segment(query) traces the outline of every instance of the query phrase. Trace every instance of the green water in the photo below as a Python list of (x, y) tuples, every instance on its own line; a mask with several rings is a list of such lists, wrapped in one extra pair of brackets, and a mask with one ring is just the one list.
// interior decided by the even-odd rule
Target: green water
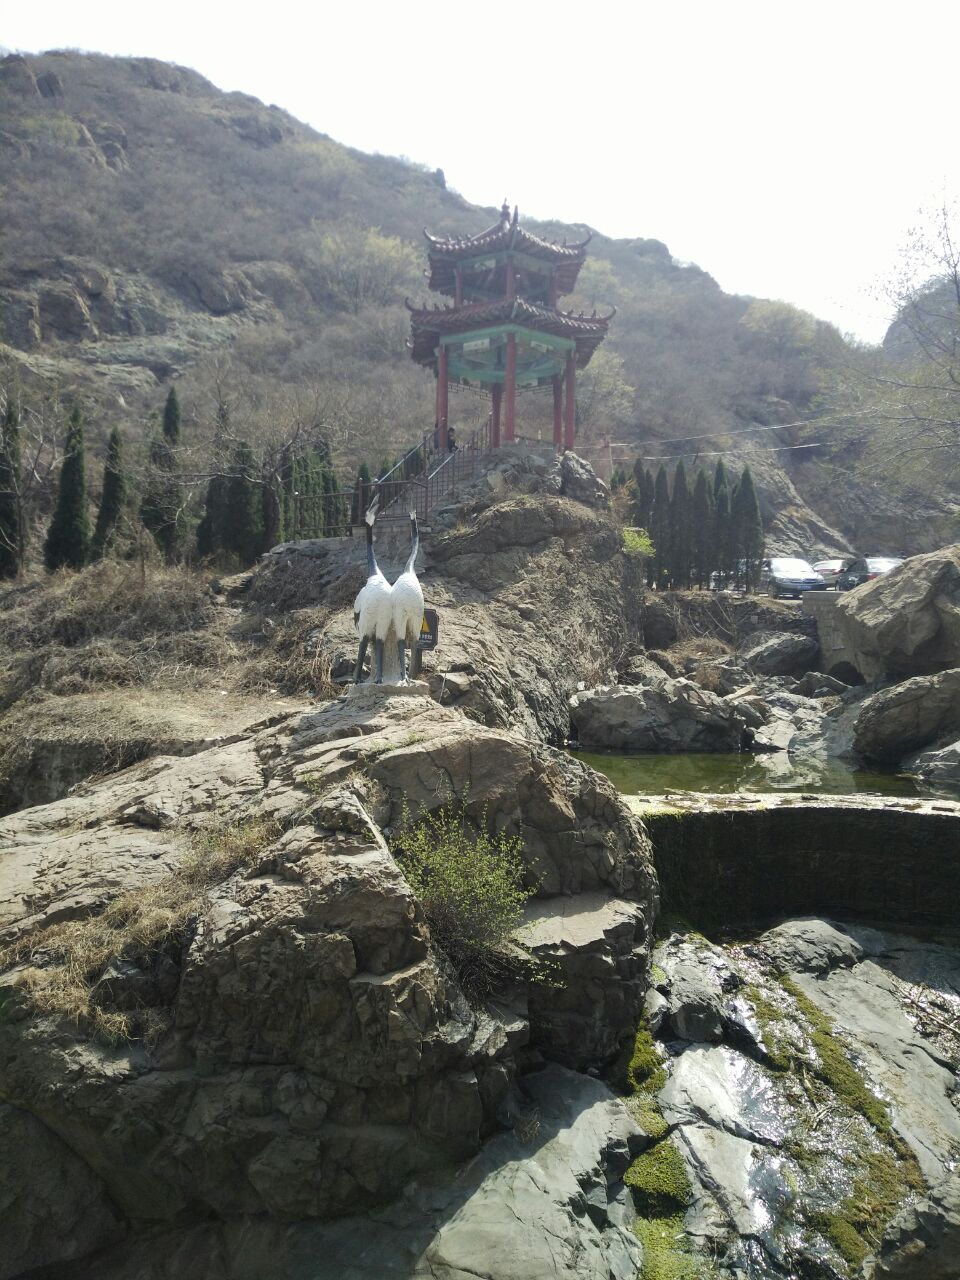
[(878, 773), (859, 770), (839, 760), (787, 763), (783, 760), (766, 764), (750, 754), (628, 754), (575, 752), (571, 754), (607, 776), (622, 793), (630, 795), (661, 794), (678, 791), (724, 793), (743, 791), (768, 792), (802, 792), (820, 794), (868, 794), (904, 797), (931, 794), (913, 778), (892, 773)]

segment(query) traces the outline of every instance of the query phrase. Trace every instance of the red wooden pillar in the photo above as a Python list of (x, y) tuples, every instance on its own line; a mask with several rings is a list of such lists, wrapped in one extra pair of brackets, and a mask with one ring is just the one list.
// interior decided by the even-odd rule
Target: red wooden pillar
[(565, 450), (572, 450), (574, 446), (576, 405), (575, 398), (575, 354), (571, 352), (567, 355), (565, 375), (565, 431), (564, 446)]
[(559, 452), (563, 447), (563, 425), (562, 408), (563, 392), (562, 377), (559, 373), (554, 375), (552, 379), (553, 395), (553, 441), (555, 449)]
[(506, 267), (506, 297), (509, 299), (515, 299), (516, 293), (515, 270), (512, 256), (507, 258)]
[(514, 332), (507, 335), (506, 363), (504, 391), (504, 434), (506, 442), (513, 442), (515, 438), (516, 371), (516, 340)]
[(495, 383), (491, 386), (492, 409), (491, 438), (490, 444), (493, 449), (499, 447), (501, 442), (501, 407), (503, 392), (503, 385)]
[(448, 438), (447, 434), (448, 420), (448, 361), (446, 347), (441, 344), (439, 349), (438, 362), (437, 411), (437, 419), (439, 426), (439, 447), (442, 452), (446, 452), (448, 447)]

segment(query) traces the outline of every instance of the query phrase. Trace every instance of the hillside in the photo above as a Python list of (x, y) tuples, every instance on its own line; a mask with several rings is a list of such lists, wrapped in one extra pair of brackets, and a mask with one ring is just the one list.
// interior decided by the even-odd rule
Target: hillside
[[(411, 444), (433, 421), (433, 383), (407, 356), (405, 296), (424, 297), (422, 231), (473, 233), (497, 216), (446, 189), (442, 172), (350, 150), (247, 94), (221, 92), (196, 72), (147, 59), (54, 52), (0, 61), (0, 149), (4, 164), (3, 230), (0, 245), (0, 385), (29, 404), (41, 456), (38, 510), (44, 509), (63, 399), (79, 390), (88, 406), (94, 452), (101, 457), (110, 427), (121, 421), (142, 451), (169, 382), (177, 379), (197, 511), (218, 414), (240, 438), (272, 443), (299, 429), (327, 441), (343, 474)], [(824, 465), (806, 452), (754, 453), (770, 446), (803, 443), (801, 429), (751, 430), (815, 417), (827, 372), (851, 357), (838, 332), (785, 306), (725, 295), (705, 270), (677, 262), (658, 239), (611, 240), (596, 232), (572, 309), (614, 303), (619, 311), (609, 339), (578, 387), (578, 448), (600, 468), (635, 457), (700, 447), (706, 466), (721, 447), (734, 467), (749, 459), (758, 476), (771, 547), (816, 553), (869, 541), (872, 549), (915, 551), (943, 542), (956, 519), (956, 508), (933, 491), (854, 477), (857, 449), (832, 450)], [(455, 419), (466, 427), (486, 414), (485, 401), (463, 394), (455, 398)], [(531, 229), (557, 239), (583, 237), (584, 227), (532, 222)], [(535, 431), (547, 409), (543, 403), (523, 404), (523, 421)], [(694, 444), (651, 446), (683, 436), (705, 437)]]

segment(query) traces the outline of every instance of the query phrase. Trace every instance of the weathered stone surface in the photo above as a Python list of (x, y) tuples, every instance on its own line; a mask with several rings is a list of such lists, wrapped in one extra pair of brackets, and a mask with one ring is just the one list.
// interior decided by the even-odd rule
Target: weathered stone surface
[(285, 1280), (475, 1280), (479, 1274), (497, 1280), (529, 1280), (547, 1276), (562, 1280), (635, 1280), (643, 1253), (630, 1227), (635, 1217), (621, 1177), (647, 1140), (623, 1106), (600, 1082), (551, 1065), (525, 1078), (514, 1101), (517, 1130), (494, 1137), (471, 1163), (453, 1175), (413, 1184), (388, 1209), (371, 1216), (354, 1216), (335, 1223), (299, 1222), (287, 1224), (266, 1218), (242, 1217), (135, 1240), (77, 1266), (58, 1269), (58, 1280), (255, 1280), (282, 1274)]
[(845, 595), (837, 607), (846, 645), (856, 656), (856, 665), (867, 681), (922, 675), (960, 665), (960, 544), (909, 559), (897, 569)]
[(570, 700), (571, 720), (583, 749), (603, 748), (665, 752), (705, 751), (738, 751), (742, 745), (745, 723), (735, 707), (685, 679), (671, 680), (665, 677), (660, 683), (631, 688), (601, 687), (575, 694)]
[(918, 676), (879, 692), (864, 700), (856, 720), (853, 745), (859, 753), (871, 760), (891, 764), (931, 743), (951, 730), (960, 730), (960, 666), (935, 675)]
[(548, 1026), (552, 1057), (575, 1069), (611, 1059), (621, 1046), (615, 1030), (639, 1019), (646, 985), (649, 951), (649, 923), (642, 905), (596, 893), (586, 893), (573, 898), (537, 900), (529, 906), (518, 938), (536, 955), (549, 963), (553, 976), (549, 985), (535, 986), (529, 991), (529, 1012), (534, 1033)]
[(960, 788), (960, 738), (954, 741), (939, 745), (906, 758), (901, 763), (902, 768), (916, 775), (929, 785), (952, 792)]
[(609, 489), (588, 464), (574, 453), (569, 451), (563, 454), (561, 465), (561, 494), (591, 507), (602, 509), (608, 508), (610, 503)]
[(929, 1195), (916, 1204), (904, 1207), (888, 1226), (876, 1255), (868, 1260), (864, 1268), (864, 1280), (956, 1280), (960, 1256), (960, 1175), (953, 1173), (934, 1188)]
[(43, 333), (64, 341), (75, 341), (96, 336), (96, 330), (92, 321), (89, 308), (85, 300), (73, 285), (63, 282), (51, 284), (40, 290), (38, 301), (41, 326)]
[(758, 941), (774, 965), (782, 970), (823, 974), (838, 966), (851, 966), (863, 957), (863, 948), (848, 932), (818, 918), (788, 921), (764, 933)]
[(730, 983), (731, 972), (720, 955), (704, 941), (686, 941), (677, 935), (655, 949), (653, 960), (664, 972), (665, 976), (657, 987), (666, 1000), (664, 1012), (669, 1030), (679, 1039), (696, 1042), (714, 1042), (722, 1039), (724, 987)]
[(7, 1280), (46, 1263), (68, 1261), (110, 1244), (123, 1236), (123, 1225), (110, 1202), (101, 1179), (66, 1144), (33, 1115), (7, 1103), (0, 1103), (0, 1240), (0, 1280)]
[(793, 633), (769, 633), (761, 632), (751, 637), (748, 645), (739, 652), (739, 660), (754, 673), (762, 675), (792, 675), (809, 670), (816, 658), (818, 647), (815, 637)]
[[(104, 1009), (154, 1009), (161, 1027), (153, 1041), (106, 1047), (74, 1025), (29, 1016), (17, 969), (3, 979), (13, 1016), (0, 1021), (0, 1089), (26, 1113), (38, 1114), (100, 1181), (130, 1229), (211, 1215), (327, 1218), (387, 1201), (408, 1184), (473, 1153), (501, 1114), (521, 1054), (532, 1052), (593, 1066), (612, 1056), (638, 1020), (656, 895), (643, 833), (607, 782), (558, 752), (466, 721), (414, 691), (383, 691), (338, 701), (186, 760), (160, 758), (3, 822), (7, 936), (102, 908), (118, 891), (148, 884), (176, 868), (196, 827), (270, 814), (280, 820), (284, 833), (259, 851), (255, 863), (210, 891), (181, 941), (160, 965), (118, 955), (101, 973), (92, 997)], [(542, 898), (534, 908), (539, 948), (555, 956), (569, 983), (555, 995), (514, 991), (509, 1007), (472, 1008), (434, 947), (422, 913), (383, 837), (401, 816), (403, 800), (435, 808), (445, 794), (464, 796), (468, 816), (486, 816), (497, 829), (522, 831), (530, 876), (542, 895), (588, 893), (587, 897)], [(613, 1253), (635, 1263), (628, 1240), (612, 1230)], [(628, 1275), (612, 1263), (597, 1276)]]

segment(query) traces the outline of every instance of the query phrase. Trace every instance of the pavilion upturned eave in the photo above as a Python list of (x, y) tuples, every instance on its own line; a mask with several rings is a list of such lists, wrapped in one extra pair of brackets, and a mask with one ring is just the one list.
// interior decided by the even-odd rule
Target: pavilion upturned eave
[(412, 358), (423, 366), (436, 367), (437, 347), (461, 335), (475, 334), (480, 331), (540, 334), (567, 341), (575, 352), (578, 366), (584, 367), (605, 337), (615, 309), (607, 316), (575, 314), (537, 306), (521, 299), (508, 299), (495, 303), (484, 303), (458, 307), (432, 308), (414, 308), (410, 303), (412, 339), (409, 344)]

